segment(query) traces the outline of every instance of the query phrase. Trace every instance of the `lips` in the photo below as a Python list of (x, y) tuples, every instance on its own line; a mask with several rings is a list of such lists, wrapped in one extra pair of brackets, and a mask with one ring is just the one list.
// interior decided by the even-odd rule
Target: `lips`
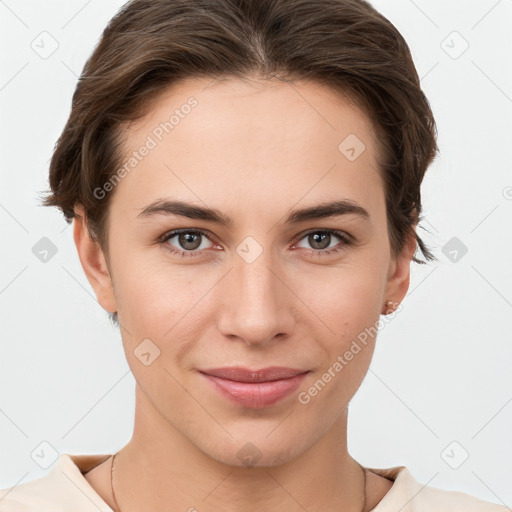
[(199, 371), (215, 390), (230, 401), (249, 408), (260, 409), (277, 403), (297, 390), (309, 371), (280, 367), (273, 367), (257, 370), (251, 370), (239, 367), (230, 367), (205, 370)]
[(201, 370), (202, 373), (213, 376), (233, 381), (250, 383), (269, 382), (278, 380), (291, 378), (306, 372), (309, 370), (303, 370), (285, 367), (275, 366), (257, 370), (252, 370), (241, 367), (229, 367)]

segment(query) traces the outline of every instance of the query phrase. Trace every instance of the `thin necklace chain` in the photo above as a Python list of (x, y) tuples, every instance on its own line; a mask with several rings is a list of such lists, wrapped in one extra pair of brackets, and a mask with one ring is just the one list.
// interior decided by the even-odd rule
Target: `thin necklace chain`
[[(116, 512), (121, 512), (121, 510), (117, 502), (117, 501), (114, 489), (114, 472), (115, 458), (117, 454), (115, 453), (112, 459), (111, 472), (111, 490), (113, 498), (116, 508)], [(361, 468), (363, 472), (364, 477), (363, 492), (363, 504), (361, 512), (364, 512), (366, 508), (366, 487), (367, 477), (366, 473), (367, 473), (366, 469), (364, 468), (358, 463)]]
[(115, 458), (117, 454), (118, 453), (115, 453), (112, 459), (111, 472), (111, 489), (113, 497), (114, 502), (116, 507), (116, 512), (121, 512), (119, 505), (118, 505), (114, 489), (114, 476), (113, 478), (114, 468)]

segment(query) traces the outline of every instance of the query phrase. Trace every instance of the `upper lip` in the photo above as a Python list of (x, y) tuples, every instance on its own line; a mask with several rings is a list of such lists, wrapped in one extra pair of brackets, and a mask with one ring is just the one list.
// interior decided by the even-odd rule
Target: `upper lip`
[(273, 366), (261, 369), (253, 370), (241, 367), (229, 367), (201, 370), (201, 372), (209, 375), (234, 381), (254, 383), (255, 382), (266, 382), (289, 378), (305, 373), (310, 370), (303, 370), (286, 367)]

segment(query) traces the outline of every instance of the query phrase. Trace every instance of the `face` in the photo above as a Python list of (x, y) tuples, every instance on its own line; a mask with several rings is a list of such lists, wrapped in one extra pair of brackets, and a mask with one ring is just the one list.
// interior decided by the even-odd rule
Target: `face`
[[(127, 171), (112, 192), (108, 226), (109, 240), (108, 273), (95, 272), (81, 252), (81, 260), (102, 306), (118, 313), (125, 352), (141, 395), (170, 427), (211, 458), (233, 465), (241, 465), (239, 450), (248, 442), (258, 448), (262, 465), (290, 460), (309, 448), (331, 429), (365, 377), (374, 349), (374, 335), (385, 300), (401, 301), (407, 290), (411, 252), (393, 261), (387, 232), (384, 185), (377, 163), (377, 145), (370, 122), (361, 111), (327, 87), (309, 82), (291, 84), (227, 79), (222, 81), (188, 80), (171, 87), (145, 117), (128, 127), (125, 140)], [(256, 369), (279, 366), (306, 371), (288, 394), (258, 401), (229, 399), (201, 370), (234, 366)], [(316, 207), (337, 202), (323, 212)]]

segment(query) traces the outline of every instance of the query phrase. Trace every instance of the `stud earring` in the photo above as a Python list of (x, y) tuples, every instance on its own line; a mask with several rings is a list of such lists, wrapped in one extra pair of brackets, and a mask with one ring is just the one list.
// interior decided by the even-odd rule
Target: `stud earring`
[(385, 315), (392, 313), (396, 308), (398, 305), (398, 304), (391, 300), (389, 300), (385, 302)]

